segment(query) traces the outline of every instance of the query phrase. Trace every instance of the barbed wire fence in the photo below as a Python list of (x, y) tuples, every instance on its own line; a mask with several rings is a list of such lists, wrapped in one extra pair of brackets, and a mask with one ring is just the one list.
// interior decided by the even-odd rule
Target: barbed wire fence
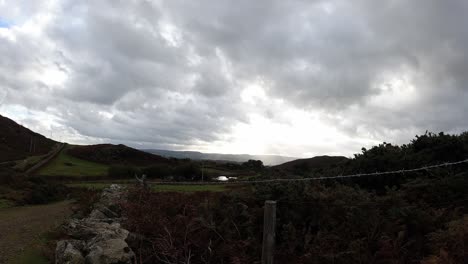
[[(395, 175), (425, 171), (429, 171), (433, 169), (455, 166), (468, 163), (468, 159), (452, 162), (448, 162), (411, 169), (404, 169), (380, 172), (366, 173), (361, 173), (344, 175), (298, 178), (281, 178), (257, 180), (225, 181), (180, 182), (174, 181), (162, 181), (158, 182), (150, 181), (145, 181), (145, 185), (155, 185), (159, 184), (166, 185), (240, 185), (253, 184), (276, 183), (303, 182), (313, 181), (332, 180), (366, 177), (373, 177), (385, 175)], [(296, 201), (281, 201), (266, 200), (264, 206), (263, 238), (262, 245), (262, 249), (261, 264), (273, 264), (276, 232), (276, 220), (277, 202), (289, 206), (293, 204), (304, 205), (312, 202)], [(467, 202), (468, 198), (449, 202), (452, 204), (457, 204)], [(377, 203), (369, 203), (364, 206), (377, 206)], [(361, 206), (356, 204), (349, 204), (349, 206)], [(440, 206), (444, 204), (439, 204)]]
[(255, 184), (264, 183), (287, 182), (295, 182), (308, 181), (325, 180), (342, 179), (384, 175), (401, 174), (415, 172), (426, 171), (437, 168), (453, 166), (464, 164), (468, 164), (468, 159), (454, 162), (448, 162), (440, 164), (432, 165), (425, 166), (413, 169), (403, 169), (390, 171), (369, 173), (361, 173), (345, 175), (327, 176), (316, 177), (302, 178), (280, 178), (260, 180), (227, 181), (206, 181), (202, 182), (198, 181), (189, 182), (185, 181), (161, 181), (157, 182), (153, 181), (148, 181), (148, 184), (160, 184), (183, 185), (224, 185)]

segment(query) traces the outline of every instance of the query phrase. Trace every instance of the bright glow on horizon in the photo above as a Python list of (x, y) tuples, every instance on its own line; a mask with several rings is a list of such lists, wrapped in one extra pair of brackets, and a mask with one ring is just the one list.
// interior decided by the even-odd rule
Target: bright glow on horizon
[[(277, 108), (282, 110), (279, 115), (283, 122), (276, 122), (274, 120), (258, 114), (249, 114), (249, 123), (238, 123), (234, 125), (230, 134), (218, 142), (211, 142), (192, 147), (191, 149), (205, 152), (214, 153), (236, 154), (279, 155), (298, 157), (309, 157), (319, 155), (340, 155), (351, 156), (352, 154), (360, 152), (362, 146), (368, 147), (379, 143), (379, 141), (370, 137), (356, 137), (352, 138), (324, 121), (320, 118), (320, 114), (311, 114), (306, 111), (293, 108), (284, 104), (280, 104)], [(253, 94), (258, 95), (258, 87), (254, 87)], [(309, 149), (305, 153), (303, 149)], [(336, 151), (337, 148), (341, 150)]]

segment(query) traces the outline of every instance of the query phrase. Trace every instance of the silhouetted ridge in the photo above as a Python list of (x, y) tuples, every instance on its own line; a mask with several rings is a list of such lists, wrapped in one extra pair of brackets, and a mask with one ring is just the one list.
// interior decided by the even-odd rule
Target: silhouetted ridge
[(8, 118), (0, 115), (0, 162), (24, 159), (29, 156), (47, 154), (57, 142), (56, 142), (30, 130)]
[(308, 170), (324, 168), (343, 163), (349, 160), (345, 157), (341, 156), (316, 156), (316, 157), (304, 159), (299, 159), (288, 162), (275, 166), (274, 168), (285, 170)]

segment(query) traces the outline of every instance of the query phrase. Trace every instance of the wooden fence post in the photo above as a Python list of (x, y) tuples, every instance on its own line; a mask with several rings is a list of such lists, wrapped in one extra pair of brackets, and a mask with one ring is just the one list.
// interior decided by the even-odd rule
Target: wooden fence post
[(263, 236), (262, 255), (261, 264), (273, 264), (274, 257), (275, 237), (276, 213), (276, 201), (267, 200), (265, 201), (264, 214), (264, 227)]

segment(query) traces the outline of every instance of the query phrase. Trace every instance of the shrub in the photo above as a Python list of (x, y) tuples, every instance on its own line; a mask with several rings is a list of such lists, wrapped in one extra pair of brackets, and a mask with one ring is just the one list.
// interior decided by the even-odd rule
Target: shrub
[[(146, 239), (133, 246), (137, 256), (138, 263), (248, 263), (252, 263), (253, 259), (248, 254), (253, 251), (258, 252), (258, 243), (252, 243), (250, 234), (245, 233), (246, 228), (249, 224), (249, 217), (244, 218), (244, 221), (235, 222), (246, 208), (242, 206), (232, 207), (228, 210), (216, 202), (215, 194), (201, 193), (189, 195), (177, 193), (153, 193), (140, 189), (131, 191), (127, 202), (123, 205), (125, 220), (124, 224), (126, 228), (143, 236)], [(235, 212), (234, 217), (227, 214)], [(232, 211), (237, 207), (238, 211)], [(240, 234), (238, 227), (242, 230)]]
[(70, 195), (76, 202), (73, 208), (73, 218), (83, 218), (89, 215), (93, 209), (96, 202), (100, 199), (101, 191), (95, 189), (79, 188), (72, 188)]
[(461, 263), (465, 263), (468, 250), (468, 216), (463, 217), (465, 218), (448, 223), (445, 230), (439, 230), (428, 235), (430, 241), (432, 242), (434, 255), (427, 258), (421, 263), (426, 264)]
[(173, 173), (176, 180), (197, 180), (201, 179), (201, 170), (198, 164), (193, 163), (191, 162), (187, 162), (189, 163), (182, 164), (175, 167)]
[(247, 169), (250, 169), (256, 171), (260, 171), (265, 168), (264, 167), (263, 162), (260, 160), (248, 160), (248, 161), (241, 164), (241, 166)]
[(67, 189), (64, 185), (56, 183), (46, 181), (42, 178), (38, 177), (31, 177), (27, 179), (24, 185), (25, 196), (23, 202), (27, 204), (43, 204), (48, 203), (59, 200), (63, 198), (68, 194)]
[(4, 167), (6, 168), (0, 168), (0, 185), (10, 185), (14, 183), (15, 182), (15, 178), (17, 174), (13, 169)]
[(158, 165), (154, 165), (144, 168), (142, 171), (143, 174), (147, 175), (147, 177), (152, 178), (158, 178), (163, 179), (169, 176), (171, 176), (172, 172), (172, 168), (169, 165), (165, 164), (156, 164)]
[(133, 175), (137, 175), (141, 173), (140, 172), (138, 168), (132, 166), (118, 165), (112, 165), (114, 166), (110, 166), (108, 170), (108, 176), (114, 178), (120, 178), (118, 179), (125, 178), (131, 178), (135, 176)]

